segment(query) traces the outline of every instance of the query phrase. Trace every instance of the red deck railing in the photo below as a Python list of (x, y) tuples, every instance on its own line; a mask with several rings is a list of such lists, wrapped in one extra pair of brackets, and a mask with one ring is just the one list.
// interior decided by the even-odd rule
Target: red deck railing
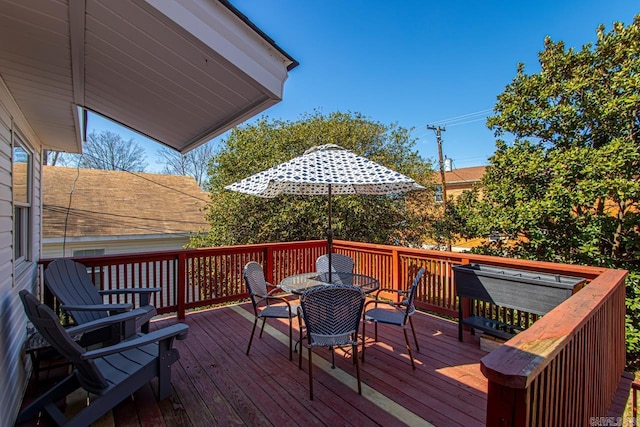
[(531, 426), (538, 425), (595, 425), (593, 420), (606, 415), (625, 366), (625, 296), (624, 279), (627, 272), (615, 270), (605, 270), (587, 286), (546, 315), (538, 322), (483, 358), (481, 362), (481, 370), (489, 381), (487, 412), (487, 425)]
[[(481, 360), (482, 371), (489, 381), (487, 424), (521, 426), (546, 425), (587, 425), (591, 418), (605, 415), (613, 397), (625, 364), (624, 305), (625, 290), (624, 285), (625, 271), (474, 255), (334, 240), (334, 251), (351, 256), (355, 261), (355, 272), (376, 277), (384, 287), (406, 288), (419, 268), (424, 266), (427, 271), (420, 284), (416, 297), (416, 305), (423, 309), (453, 317), (458, 315), (452, 267), (471, 262), (550, 273), (585, 277), (590, 283), (562, 304), (531, 325), (538, 318), (497, 307), (478, 306), (474, 308), (508, 323), (516, 323), (528, 328)], [(235, 246), (163, 252), (82, 258), (97, 285), (104, 290), (136, 286), (159, 287), (163, 290), (151, 300), (160, 313), (176, 312), (179, 319), (183, 319), (186, 311), (248, 297), (242, 277), (242, 267), (253, 259), (263, 264), (267, 281), (276, 284), (288, 275), (314, 271), (316, 258), (326, 252), (326, 241), (296, 242)]]

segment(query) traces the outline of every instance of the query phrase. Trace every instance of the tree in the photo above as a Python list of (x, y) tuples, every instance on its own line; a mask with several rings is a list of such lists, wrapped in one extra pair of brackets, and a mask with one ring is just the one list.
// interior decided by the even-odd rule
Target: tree
[(565, 49), (564, 44), (547, 38), (539, 58), (541, 68), (539, 73), (526, 74), (521, 63), (518, 68), (517, 75), (498, 98), (494, 116), (488, 119), (488, 125), (499, 137), (509, 133), (515, 137), (511, 144), (499, 139), (483, 181), (484, 195), (476, 204), (476, 211), (486, 223), (513, 238), (516, 243), (500, 248), (503, 254), (525, 258), (630, 269), (627, 285), (627, 347), (629, 364), (638, 366), (640, 351), (640, 185), (640, 14), (628, 28), (617, 22), (609, 33), (601, 25), (597, 31), (597, 43), (584, 45), (581, 50)]
[(516, 138), (511, 145), (500, 139), (484, 179), (485, 195), (485, 217), (490, 218), (493, 225), (518, 240), (511, 254), (523, 257), (574, 263), (582, 263), (626, 268), (637, 267), (640, 242), (638, 231), (640, 187), (639, 117), (640, 107), (640, 14), (629, 27), (617, 22), (608, 34), (602, 26), (598, 29), (596, 45), (586, 44), (581, 50), (565, 49), (564, 44), (546, 38), (544, 51), (539, 54), (541, 69), (539, 73), (525, 74), (523, 64), (519, 65), (517, 75), (498, 98), (494, 116), (487, 121), (498, 137), (510, 132)]
[(104, 130), (99, 133), (93, 131), (87, 136), (87, 140), (83, 146), (83, 153), (80, 162), (80, 167), (92, 169), (114, 170), (136, 172), (144, 172), (146, 168), (146, 157), (144, 149), (140, 146), (132, 139), (125, 141), (119, 134)]
[[(281, 241), (292, 241), (325, 238), (324, 230), (327, 225), (327, 196), (282, 196), (275, 199), (264, 199), (224, 190), (224, 186), (302, 154), (307, 149), (313, 146), (334, 143), (422, 182), (430, 177), (430, 165), (418, 155), (406, 129), (370, 121), (359, 114), (345, 113), (333, 113), (327, 116), (315, 112), (293, 122), (263, 118), (253, 125), (234, 129), (211, 161), (209, 171), (211, 196), (206, 216), (211, 225), (210, 234), (192, 239), (191, 246), (229, 245)], [(333, 196), (333, 227), (336, 238), (379, 243), (413, 242), (415, 235), (407, 232), (414, 223), (404, 197), (372, 196)]]
[(63, 152), (59, 151), (45, 150), (43, 156), (44, 157), (43, 164), (48, 165), (55, 166), (59, 164), (63, 164), (64, 154)]
[(204, 189), (207, 183), (209, 162), (214, 154), (214, 147), (212, 143), (207, 143), (185, 154), (182, 154), (174, 150), (166, 148), (161, 148), (158, 152), (158, 156), (162, 159), (159, 163), (164, 165), (163, 173), (168, 174), (191, 176), (195, 179), (199, 186)]
[(476, 185), (473, 189), (464, 191), (457, 197), (449, 197), (448, 201), (445, 208), (436, 210), (427, 218), (427, 235), (437, 246), (442, 248), (451, 242), (461, 239), (471, 239), (480, 236), (486, 236), (490, 234), (489, 226), (478, 210), (478, 205), (481, 198), (481, 189)]
[(50, 150), (44, 150), (43, 155), (43, 164), (53, 166), (76, 167), (81, 155), (68, 153), (60, 151)]

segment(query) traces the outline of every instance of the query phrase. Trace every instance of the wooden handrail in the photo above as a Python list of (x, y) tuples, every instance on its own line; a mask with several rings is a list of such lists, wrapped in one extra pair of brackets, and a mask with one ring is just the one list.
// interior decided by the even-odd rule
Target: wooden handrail
[[(333, 244), (334, 251), (354, 257), (357, 273), (373, 275), (386, 287), (405, 289), (419, 267), (426, 267), (428, 272), (422, 279), (416, 295), (416, 306), (453, 317), (458, 315), (457, 301), (452, 272), (452, 266), (469, 263), (482, 263), (501, 267), (525, 269), (545, 273), (580, 276), (586, 278), (589, 284), (525, 330), (482, 359), (481, 368), (488, 380), (487, 425), (527, 426), (539, 424), (584, 425), (589, 413), (604, 414), (625, 363), (624, 326), (624, 280), (627, 272), (600, 268), (523, 260), (335, 240)], [(255, 260), (262, 264), (268, 281), (277, 284), (286, 276), (315, 270), (315, 258), (326, 253), (326, 242), (322, 240), (261, 244), (80, 258), (101, 288), (117, 288), (125, 286), (147, 286), (162, 287), (162, 292), (152, 301), (160, 313), (176, 312), (182, 320), (187, 310), (248, 297), (242, 277), (242, 268), (248, 261)], [(44, 266), (52, 260), (44, 259), (40, 261)]]
[(573, 339), (577, 331), (581, 329), (591, 316), (619, 286), (623, 285), (627, 272), (622, 270), (606, 270), (588, 286), (550, 312), (528, 329), (520, 333), (498, 349), (490, 353), (481, 360), (481, 370), (488, 379), (506, 386), (523, 389), (529, 386), (532, 380), (561, 349), (565, 343)]
[[(247, 297), (241, 277), (241, 269), (248, 260), (256, 260), (264, 265), (266, 279), (270, 282), (276, 284), (288, 275), (313, 271), (316, 258), (326, 252), (325, 240), (310, 241), (260, 244), (117, 255), (81, 258), (82, 263), (93, 269), (93, 277), (100, 277), (101, 286), (109, 288), (122, 287), (132, 274), (138, 275), (133, 281), (139, 286), (158, 286), (163, 288), (162, 295), (154, 301), (160, 313), (177, 312), (181, 319), (187, 310), (231, 300)], [(410, 270), (411, 266), (426, 267), (429, 273), (423, 278), (416, 300), (416, 305), (421, 308), (449, 316), (457, 316), (457, 302), (451, 270), (452, 266), (470, 262), (485, 263), (498, 266), (524, 268), (535, 271), (578, 275), (593, 280), (602, 270), (589, 267), (574, 266), (465, 254), (336, 240), (334, 244), (334, 250), (352, 256), (356, 261), (356, 272), (374, 276), (387, 287), (405, 288), (412, 279)], [(45, 266), (50, 260), (44, 259), (40, 262)]]
[[(554, 425), (587, 425), (590, 417), (605, 414), (625, 366), (624, 321), (624, 282), (627, 272), (620, 270), (605, 270), (583, 289), (551, 311), (530, 327), (481, 359), (481, 370), (489, 381), (489, 392), (487, 425), (509, 425), (518, 426), (533, 425), (532, 420), (540, 417), (541, 412)], [(559, 408), (561, 398), (554, 402), (538, 399), (532, 393), (539, 393), (539, 384), (533, 384), (541, 378), (554, 378), (553, 385), (546, 384), (547, 392), (560, 384), (561, 389), (553, 391), (568, 396), (574, 393), (578, 401), (597, 402), (601, 405), (583, 404), (578, 408), (573, 407), (571, 422), (567, 424), (562, 417), (567, 416), (567, 410)], [(583, 375), (599, 376), (599, 386), (596, 390)], [(601, 397), (593, 397), (594, 393)]]

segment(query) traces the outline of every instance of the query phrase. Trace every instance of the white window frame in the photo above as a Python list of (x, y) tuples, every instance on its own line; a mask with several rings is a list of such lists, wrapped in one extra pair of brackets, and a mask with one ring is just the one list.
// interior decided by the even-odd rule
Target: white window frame
[(442, 203), (443, 201), (443, 189), (442, 185), (435, 185), (434, 196), (434, 201), (437, 203)]
[(75, 257), (93, 257), (102, 256), (106, 254), (106, 249), (104, 248), (93, 248), (89, 249), (73, 249), (72, 252), (72, 256)]
[[(12, 190), (13, 212), (13, 254), (15, 268), (33, 259), (32, 249), (33, 226), (33, 193), (34, 153), (32, 149), (24, 142), (24, 138), (20, 137), (18, 133), (14, 131), (12, 134), (12, 150), (11, 154), (12, 170)], [(27, 156), (26, 177), (26, 200), (16, 200), (17, 193), (15, 185), (15, 177), (16, 151), (19, 147)]]

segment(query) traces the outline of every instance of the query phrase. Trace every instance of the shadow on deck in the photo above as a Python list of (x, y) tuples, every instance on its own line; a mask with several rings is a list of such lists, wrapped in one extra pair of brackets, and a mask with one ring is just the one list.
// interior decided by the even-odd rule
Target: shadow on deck
[[(188, 339), (174, 343), (180, 352), (180, 361), (173, 365), (173, 397), (159, 403), (155, 401), (155, 384), (143, 388), (106, 415), (94, 425), (116, 426), (267, 425), (429, 425), (485, 425), (487, 381), (479, 370), (479, 359), (487, 353), (480, 350), (477, 338), (467, 333), (463, 344), (457, 341), (457, 323), (419, 312), (414, 318), (421, 352), (416, 354), (417, 369), (413, 372), (406, 352), (402, 332), (397, 328), (379, 325), (379, 343), (373, 343), (372, 335), (368, 336), (366, 363), (362, 365), (362, 397), (357, 394), (355, 371), (350, 354), (336, 353), (336, 369), (331, 369), (329, 350), (317, 348), (314, 355), (314, 400), (310, 402), (308, 391), (307, 350), (303, 351), (303, 370), (298, 370), (296, 352), (292, 363), (288, 358), (287, 323), (283, 321), (270, 320), (261, 339), (255, 338), (249, 357), (245, 352), (253, 321), (250, 304), (246, 303), (187, 314), (186, 323), (191, 327)], [(153, 322), (155, 328), (175, 323), (176, 319), (172, 317)], [(294, 339), (298, 333), (295, 321)], [(371, 326), (366, 333), (374, 333)]]

